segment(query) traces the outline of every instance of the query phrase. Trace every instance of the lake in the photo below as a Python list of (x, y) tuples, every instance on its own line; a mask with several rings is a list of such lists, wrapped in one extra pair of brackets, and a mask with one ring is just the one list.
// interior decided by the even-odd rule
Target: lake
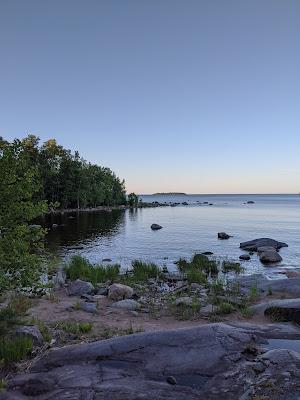
[[(247, 274), (262, 273), (272, 278), (282, 278), (280, 271), (300, 267), (300, 195), (203, 195), (159, 196), (141, 195), (143, 201), (174, 202), (188, 202), (188, 206), (147, 208), (107, 212), (102, 211), (73, 213), (73, 220), (68, 213), (60, 216), (48, 216), (45, 224), (50, 227), (54, 222), (63, 226), (50, 229), (45, 242), (47, 250), (66, 259), (75, 254), (80, 254), (95, 263), (101, 263), (103, 259), (109, 258), (127, 268), (133, 259), (152, 261), (161, 266), (165, 265), (171, 270), (177, 269), (173, 262), (182, 257), (190, 258), (195, 252), (213, 251), (215, 257), (238, 261), (239, 256), (243, 253), (239, 247), (240, 242), (262, 237), (267, 237), (286, 242), (290, 247), (281, 249), (280, 253), (284, 259), (280, 265), (264, 267), (254, 254), (250, 261), (241, 262)], [(217, 234), (220, 230), (234, 236), (228, 240), (217, 240)], [(152, 231), (150, 227), (152, 223), (158, 223), (164, 227), (158, 231)], [(248, 201), (254, 201), (256, 204), (243, 204)], [(201, 204), (204, 202), (212, 203), (213, 205)]]

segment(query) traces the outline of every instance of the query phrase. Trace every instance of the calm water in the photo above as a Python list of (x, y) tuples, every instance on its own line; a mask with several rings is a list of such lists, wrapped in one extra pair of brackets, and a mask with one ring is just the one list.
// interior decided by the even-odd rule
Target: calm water
[[(251, 260), (243, 263), (247, 273), (264, 273), (272, 278), (283, 277), (278, 272), (300, 266), (300, 195), (201, 195), (179, 196), (141, 196), (144, 201), (188, 202), (189, 206), (165, 207), (122, 211), (82, 213), (74, 214), (74, 220), (67, 216), (47, 218), (46, 224), (58, 223), (64, 225), (50, 230), (47, 237), (47, 246), (50, 251), (60, 255), (66, 259), (75, 254), (81, 254), (97, 264), (105, 258), (109, 258), (125, 267), (129, 266), (132, 259), (141, 259), (155, 262), (161, 265), (166, 265), (171, 269), (175, 269), (174, 261), (181, 257), (191, 257), (194, 252), (212, 251), (216, 257), (226, 258), (237, 261), (242, 252), (239, 248), (240, 242), (260, 237), (268, 237), (288, 243), (289, 247), (281, 250), (283, 261), (279, 266), (263, 267), (255, 255)], [(224, 231), (234, 236), (224, 242), (216, 238), (219, 231)], [(160, 231), (151, 231), (150, 226), (153, 222), (164, 226)], [(200, 204), (196, 202), (212, 202), (213, 206)], [(256, 204), (243, 204), (252, 199)], [(81, 249), (74, 249), (75, 246), (84, 247)]]

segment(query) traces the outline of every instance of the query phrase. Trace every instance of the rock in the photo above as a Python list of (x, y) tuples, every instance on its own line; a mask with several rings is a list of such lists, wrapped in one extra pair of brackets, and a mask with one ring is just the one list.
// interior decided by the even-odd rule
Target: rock
[(141, 304), (136, 301), (132, 299), (127, 299), (119, 301), (118, 301), (112, 304), (111, 303), (111, 307), (123, 309), (134, 311), (138, 310), (141, 308)]
[(65, 285), (66, 281), (66, 275), (64, 271), (62, 270), (58, 270), (54, 276), (52, 278), (52, 283), (57, 287), (61, 287)]
[(187, 206), (188, 206), (188, 203), (186, 202), (182, 202), (182, 205)]
[(52, 224), (52, 228), (57, 228), (58, 226), (58, 224)]
[(277, 251), (275, 247), (267, 246), (261, 246), (263, 247), (258, 247), (257, 250), (258, 256), (261, 253), (268, 251)]
[(162, 229), (162, 226), (161, 226), (157, 224), (152, 224), (151, 227), (152, 230), (158, 230)]
[(97, 295), (107, 296), (109, 291), (108, 288), (104, 287), (100, 288), (97, 290)]
[(208, 251), (206, 251), (200, 254), (207, 256), (212, 255), (215, 253)]
[(38, 327), (33, 325), (34, 326), (24, 326), (20, 327), (15, 331), (15, 335), (20, 336), (24, 336), (28, 337), (32, 339), (34, 344), (39, 345), (43, 344), (44, 340), (42, 335)]
[(191, 297), (186, 296), (184, 297), (180, 297), (175, 300), (175, 305), (178, 306), (192, 306), (194, 302), (193, 298)]
[(81, 298), (85, 300), (86, 301), (90, 302), (94, 302), (95, 300), (94, 301), (94, 297), (93, 295), (83, 294), (82, 296), (81, 294)]
[(90, 294), (94, 292), (94, 286), (89, 282), (83, 281), (79, 279), (77, 279), (77, 280), (70, 283), (67, 289), (67, 292), (69, 296), (80, 296), (84, 294)]
[(253, 201), (247, 201), (247, 204), (255, 204), (255, 202)]
[(28, 225), (28, 228), (33, 231), (36, 230), (38, 230), (42, 228), (42, 226), (38, 224), (30, 224), (32, 225)]
[(267, 251), (260, 253), (260, 260), (261, 262), (266, 264), (273, 263), (281, 262), (282, 260), (282, 258), (276, 250), (270, 250), (268, 251)]
[(269, 246), (274, 248), (278, 250), (279, 249), (283, 247), (287, 247), (289, 246), (285, 243), (276, 241), (277, 240), (266, 238), (261, 238), (249, 241), (240, 243), (240, 248), (251, 251), (257, 251), (257, 248), (265, 246)]
[(172, 385), (176, 385), (177, 383), (177, 381), (175, 377), (173, 376), (169, 376), (166, 378), (166, 382)]
[(108, 258), (105, 258), (101, 260), (104, 262), (112, 262), (112, 259)]
[(300, 272), (298, 271), (287, 271), (289, 270), (285, 271), (285, 275), (289, 278), (296, 278), (300, 277)]
[(241, 290), (244, 294), (248, 294), (249, 292), (254, 286), (257, 287), (259, 294), (267, 294), (271, 288), (273, 294), (283, 294), (296, 297), (300, 297), (300, 278), (281, 279), (271, 280), (260, 274), (253, 274), (255, 275), (239, 277), (238, 280)]
[(224, 232), (219, 232), (218, 235), (218, 239), (225, 240), (229, 239), (230, 237), (231, 236)]
[(98, 301), (106, 298), (108, 296), (102, 295), (97, 295), (99, 294), (93, 296), (93, 300), (97, 302)]
[(202, 307), (201, 306), (200, 313), (201, 315), (205, 317), (207, 317), (214, 313), (215, 309), (213, 305), (211, 304), (207, 304), (206, 306)]
[[(271, 316), (275, 320), (285, 321), (289, 321), (299, 323), (300, 321), (300, 299), (286, 299), (282, 300), (276, 300), (269, 302), (259, 304), (251, 307), (252, 310), (257, 314)], [(300, 347), (299, 350), (300, 352)]]
[(203, 286), (197, 283), (191, 283), (190, 287), (191, 287), (192, 290), (199, 290), (199, 291), (203, 289)]
[(239, 259), (243, 260), (247, 260), (246, 261), (251, 259), (250, 255), (246, 254), (243, 254), (239, 256)]
[(108, 298), (111, 300), (117, 301), (131, 298), (133, 294), (133, 289), (130, 287), (126, 285), (115, 283), (111, 285), (108, 290)]
[(278, 400), (299, 400), (300, 354), (294, 351), (281, 349), (268, 351), (263, 354), (258, 350), (253, 356), (245, 349), (256, 348), (263, 342), (262, 338), (269, 339), (274, 332), (274, 325), (268, 327), (252, 326), (235, 327), (220, 323), (167, 331), (147, 332), (88, 343), (78, 344), (50, 350), (42, 357), (37, 359), (30, 367), (28, 375), (24, 373), (7, 380), (7, 390), (0, 394), (0, 400), (29, 400), (36, 397), (45, 400), (52, 400), (56, 398), (61, 400), (74, 399), (117, 400), (121, 399), (132, 400), (143, 399), (186, 400), (224, 400), (256, 398)]
[(96, 313), (97, 311), (97, 307), (96, 303), (92, 302), (84, 302), (80, 304), (80, 308), (84, 311), (88, 312), (89, 313)]

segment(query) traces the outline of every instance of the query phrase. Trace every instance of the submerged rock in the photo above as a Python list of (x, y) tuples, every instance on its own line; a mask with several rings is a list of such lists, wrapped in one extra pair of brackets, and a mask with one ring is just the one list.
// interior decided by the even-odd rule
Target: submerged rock
[(115, 283), (110, 286), (108, 290), (108, 298), (112, 300), (117, 301), (125, 299), (131, 298), (133, 294), (133, 289), (130, 287), (126, 285)]
[(231, 236), (224, 232), (219, 232), (218, 235), (218, 239), (225, 240), (229, 239)]
[(80, 296), (86, 294), (90, 294), (94, 292), (94, 286), (89, 282), (83, 281), (79, 279), (77, 279), (77, 280), (70, 283), (67, 289), (67, 291), (68, 295), (73, 296)]
[(243, 254), (239, 256), (239, 259), (242, 260), (246, 260), (246, 261), (251, 259), (250, 255), (246, 254)]
[(279, 242), (273, 239), (267, 238), (261, 238), (249, 241), (240, 243), (240, 248), (250, 251), (257, 251), (258, 248), (266, 246), (274, 248), (278, 250), (283, 247), (288, 247), (288, 245), (287, 244), (283, 242)]
[(158, 230), (163, 229), (161, 228), (163, 227), (158, 224), (152, 224), (151, 227), (152, 230)]

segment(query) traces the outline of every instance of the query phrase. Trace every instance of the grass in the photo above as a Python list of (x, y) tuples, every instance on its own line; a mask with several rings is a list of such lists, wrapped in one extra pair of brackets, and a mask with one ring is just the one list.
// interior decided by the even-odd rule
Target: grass
[(209, 274), (214, 275), (218, 274), (218, 266), (216, 262), (211, 260), (206, 256), (202, 254), (194, 254), (190, 262), (186, 261), (186, 260), (181, 258), (176, 262), (178, 269), (182, 272), (187, 272), (192, 269), (195, 270), (201, 271), (206, 274), (209, 275)]
[(217, 307), (216, 312), (219, 315), (226, 315), (231, 313), (235, 311), (235, 307), (230, 303), (226, 302), (220, 302)]
[(189, 320), (197, 318), (199, 316), (200, 308), (201, 310), (201, 305), (198, 298), (196, 296), (191, 304), (184, 304), (176, 305), (175, 303), (171, 303), (170, 306), (170, 311), (174, 314), (177, 319), (184, 320)]
[(254, 315), (254, 311), (249, 308), (248, 306), (245, 306), (240, 308), (240, 312), (243, 317), (248, 319), (253, 317)]
[(250, 289), (248, 297), (249, 295), (249, 301), (252, 302), (253, 302), (258, 298), (259, 294), (258, 288), (256, 284), (252, 286), (251, 285)]
[(33, 343), (32, 339), (25, 336), (13, 337), (7, 337), (5, 336), (0, 338), (0, 359), (4, 364), (8, 364), (12, 362), (16, 362), (21, 360), (31, 353), (33, 347)]
[(50, 330), (47, 326), (44, 321), (37, 319), (33, 317), (29, 322), (28, 325), (33, 325), (37, 326), (43, 337), (44, 341), (49, 342), (51, 341), (52, 337), (51, 331)]
[(4, 335), (16, 326), (22, 324), (27, 311), (31, 304), (30, 300), (26, 296), (22, 295), (18, 295), (13, 297), (8, 305), (0, 310), (0, 336)]
[(92, 328), (92, 324), (90, 323), (79, 322), (73, 321), (60, 321), (56, 323), (56, 327), (57, 327), (68, 333), (74, 334), (74, 335), (78, 336), (81, 334), (89, 333), (90, 332)]
[(68, 279), (72, 280), (81, 279), (90, 282), (95, 285), (95, 284), (104, 282), (108, 281), (114, 281), (118, 276), (120, 272), (120, 266), (117, 264), (105, 266), (99, 265), (95, 265), (91, 264), (88, 260), (83, 257), (77, 255), (72, 258), (65, 268), (66, 275)]
[(133, 276), (136, 281), (145, 281), (151, 278), (156, 278), (160, 276), (161, 272), (159, 268), (156, 264), (152, 263), (148, 263), (137, 260), (136, 260), (132, 262), (132, 272)]
[(240, 274), (242, 271), (243, 273), (243, 269), (240, 264), (241, 263), (236, 263), (227, 261), (223, 261), (222, 266), (222, 272), (226, 273), (230, 272), (234, 272), (236, 274)]
[(206, 274), (194, 267), (191, 267), (187, 272), (187, 279), (189, 284), (194, 283), (204, 284), (208, 281), (207, 280)]
[(0, 393), (6, 389), (6, 381), (4, 379), (0, 379)]

